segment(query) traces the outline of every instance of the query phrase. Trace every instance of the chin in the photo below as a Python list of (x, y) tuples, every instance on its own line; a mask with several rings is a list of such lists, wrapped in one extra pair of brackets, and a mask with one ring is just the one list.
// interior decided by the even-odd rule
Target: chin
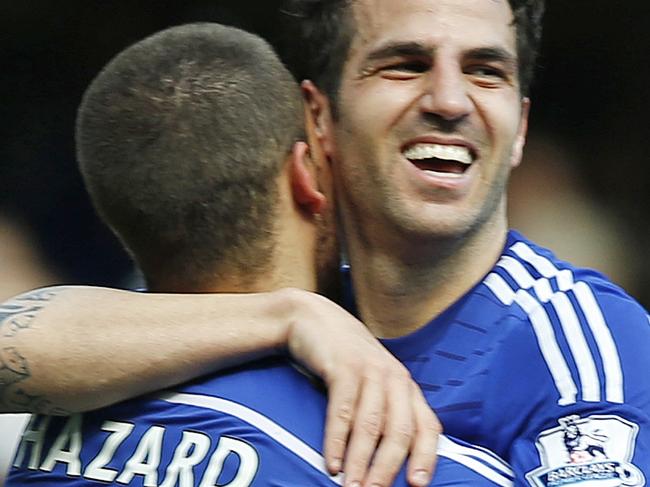
[(404, 209), (398, 213), (393, 213), (390, 217), (395, 228), (402, 233), (417, 235), (421, 237), (429, 236), (434, 238), (438, 238), (446, 236), (451, 237), (455, 235), (465, 233), (476, 224), (478, 217), (477, 212), (450, 205), (438, 204), (426, 204)]

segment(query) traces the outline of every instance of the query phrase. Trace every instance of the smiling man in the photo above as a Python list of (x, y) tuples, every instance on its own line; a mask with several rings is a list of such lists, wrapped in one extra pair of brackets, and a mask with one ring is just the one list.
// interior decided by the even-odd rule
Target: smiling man
[[(458, 293), (449, 293), (453, 289), (468, 289), (493, 265), (502, 249), (506, 235), (505, 188), (510, 169), (519, 163), (525, 135), (528, 100), (520, 96), (517, 64), (516, 33), (512, 25), (512, 12), (507, 2), (408, 2), (403, 3), (385, 2), (357, 2), (352, 9), (359, 33), (353, 37), (337, 91), (328, 93), (336, 105), (332, 121), (322, 115), (325, 138), (335, 165), (344, 215), (343, 221), (356, 281), (357, 298), (367, 325), (380, 336), (399, 336), (417, 328), (458, 298)], [(359, 279), (354, 269), (362, 270), (366, 275)], [(393, 308), (392, 297), (400, 300), (400, 305)], [(397, 279), (384, 279), (386, 271)]]
[[(292, 33), (288, 49), (279, 50), (298, 78), (314, 80), (303, 84), (325, 153), (332, 161), (358, 310), (367, 326), (409, 369), (449, 433), (491, 449), (513, 464), (516, 485), (643, 485), (650, 470), (650, 387), (642, 374), (650, 365), (650, 358), (639, 350), (650, 345), (647, 312), (602, 275), (563, 262), (506, 226), (506, 189), (509, 172), (519, 164), (525, 140), (529, 102), (527, 94), (541, 33), (542, 0), (381, 0), (333, 1), (295, 1), (289, 10), (298, 33)], [(70, 306), (81, 308), (89, 292), (67, 290), (34, 322), (65, 322)], [(34, 358), (36, 337), (46, 333), (30, 330), (31, 338), (19, 342)], [(118, 300), (102, 290), (105, 308)], [(347, 432), (348, 421), (335, 422), (334, 430)], [(95, 324), (109, 321), (95, 310)], [(350, 412), (344, 400), (333, 410)], [(147, 305), (130, 301), (134, 310)], [(94, 321), (86, 310), (85, 323)]]
[[(159, 292), (260, 292), (293, 286), (323, 292), (322, 283), (337, 277), (338, 258), (333, 213), (331, 174), (316, 141), (296, 82), (262, 38), (218, 24), (192, 24), (165, 30), (139, 42), (117, 55), (90, 84), (78, 112), (76, 138), (80, 168), (95, 207), (129, 250), (143, 272), (149, 288)], [(35, 414), (25, 430), (7, 485), (101, 485), (107, 482), (128, 485), (202, 486), (343, 485), (343, 479), (328, 476), (321, 454), (325, 399), (319, 387), (280, 357), (181, 386), (177, 389), (85, 414), (61, 418)], [(400, 411), (400, 421), (409, 421), (413, 404), (419, 413), (413, 422), (425, 429), (436, 420), (415, 384), (406, 382), (408, 389), (402, 391), (411, 399)], [(427, 434), (414, 442), (412, 459), (426, 455), (422, 462), (431, 473), (437, 435)], [(391, 482), (404, 457), (388, 458), (378, 450), (385, 478), (380, 481)], [(458, 479), (470, 473), (459, 464)], [(429, 474), (419, 485), (428, 484)]]
[[(86, 186), (101, 217), (114, 230), (142, 268), (149, 287), (161, 292), (255, 292), (290, 286), (322, 291), (317, 284), (337, 277), (337, 249), (333, 214), (331, 173), (314, 135), (314, 124), (304, 106), (298, 85), (263, 39), (238, 29), (206, 23), (172, 27), (136, 43), (117, 55), (90, 84), (79, 109), (76, 135), (79, 161)], [(176, 388), (80, 415), (60, 416), (34, 415), (24, 432), (7, 486), (132, 485), (182, 487), (295, 485), (316, 487), (343, 485), (343, 476), (329, 477), (321, 451), (326, 402), (318, 382), (283, 358), (273, 358), (208, 376)], [(439, 466), (433, 485), (508, 485), (511, 474), (506, 464), (486, 450), (446, 437), (440, 437)], [(435, 417), (414, 383), (405, 391), (392, 391), (403, 396), (398, 420), (408, 423), (411, 406), (418, 412), (414, 421), (420, 430), (435, 424)], [(423, 434), (411, 448), (411, 463), (427, 469), (412, 485), (429, 486), (437, 434)], [(406, 486), (406, 468), (394, 484), (392, 480), (403, 461), (383, 445), (374, 459), (385, 475), (367, 482)], [(196, 233), (196, 217), (207, 225)], [(247, 127), (247, 138), (239, 135)]]

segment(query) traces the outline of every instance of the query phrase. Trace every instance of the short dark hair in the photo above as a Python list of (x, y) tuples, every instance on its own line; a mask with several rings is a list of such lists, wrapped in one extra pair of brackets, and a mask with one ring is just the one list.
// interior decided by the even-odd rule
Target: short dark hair
[[(355, 22), (352, 7), (354, 0), (285, 0), (283, 10), (290, 35), (280, 41), (279, 49), (281, 56), (297, 79), (312, 79), (330, 98), (335, 108), (342, 73), (355, 32)], [(541, 39), (542, 23), (545, 0), (508, 0), (513, 13), (517, 36), (517, 46), (519, 65), (520, 88), (523, 95), (527, 96), (532, 79)]]
[(508, 0), (513, 13), (517, 36), (517, 48), (519, 72), (520, 88), (523, 95), (528, 95), (533, 78), (538, 56), (542, 34), (542, 21), (545, 8), (545, 0)]
[(211, 22), (170, 28), (138, 42), (115, 57), (92, 82), (85, 94), (78, 113), (76, 138), (80, 168), (96, 209), (122, 240), (140, 266), (150, 287), (158, 289), (163, 282), (166, 290), (200, 290), (215, 280), (223, 268), (253, 275), (268, 266), (273, 249), (274, 216), (277, 199), (277, 178), (294, 142), (304, 138), (303, 110), (299, 87), (267, 43), (255, 35)]

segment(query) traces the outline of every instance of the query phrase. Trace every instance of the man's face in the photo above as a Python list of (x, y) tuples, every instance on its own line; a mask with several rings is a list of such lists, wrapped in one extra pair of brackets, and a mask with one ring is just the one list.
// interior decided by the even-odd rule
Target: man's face
[(338, 117), (334, 124), (334, 157), (338, 162), (337, 173), (346, 213), (354, 215), (355, 224), (381, 232), (401, 231), (407, 234), (438, 237), (460, 235), (478, 227), (495, 215), (504, 215), (504, 191), (510, 169), (519, 163), (526, 127), (527, 101), (521, 99), (518, 82), (516, 39), (511, 10), (506, 0), (358, 0), (353, 7), (357, 28), (342, 75), (338, 105)]

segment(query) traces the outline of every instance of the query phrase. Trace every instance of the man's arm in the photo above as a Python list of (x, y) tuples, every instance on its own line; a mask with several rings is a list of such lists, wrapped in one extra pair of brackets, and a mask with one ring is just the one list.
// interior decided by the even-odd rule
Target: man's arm
[[(0, 410), (6, 412), (44, 412), (54, 414), (82, 411), (107, 405), (141, 394), (169, 387), (207, 373), (267, 355), (286, 351), (325, 381), (329, 396), (325, 456), (333, 474), (345, 468), (348, 480), (365, 477), (377, 481), (395, 474), (406, 455), (410, 454), (409, 477), (414, 485), (426, 485), (426, 480), (418, 483), (418, 471), (424, 480), (430, 475), (440, 426), (404, 367), (382, 347), (360, 322), (332, 302), (314, 294), (292, 289), (250, 295), (222, 294), (149, 294), (90, 287), (61, 287), (39, 290), (19, 296), (0, 307)], [(375, 450), (382, 460), (368, 466)]]
[[(206, 373), (267, 354), (276, 353), (285, 346), (293, 303), (289, 292), (265, 295), (157, 295), (88, 287), (60, 287), (38, 290), (18, 296), (0, 307), (0, 346), (2, 362), (0, 370), (0, 405), (2, 412), (37, 412), (49, 414), (63, 414), (102, 407), (134, 396), (171, 386)], [(247, 310), (244, 318), (242, 308)]]

